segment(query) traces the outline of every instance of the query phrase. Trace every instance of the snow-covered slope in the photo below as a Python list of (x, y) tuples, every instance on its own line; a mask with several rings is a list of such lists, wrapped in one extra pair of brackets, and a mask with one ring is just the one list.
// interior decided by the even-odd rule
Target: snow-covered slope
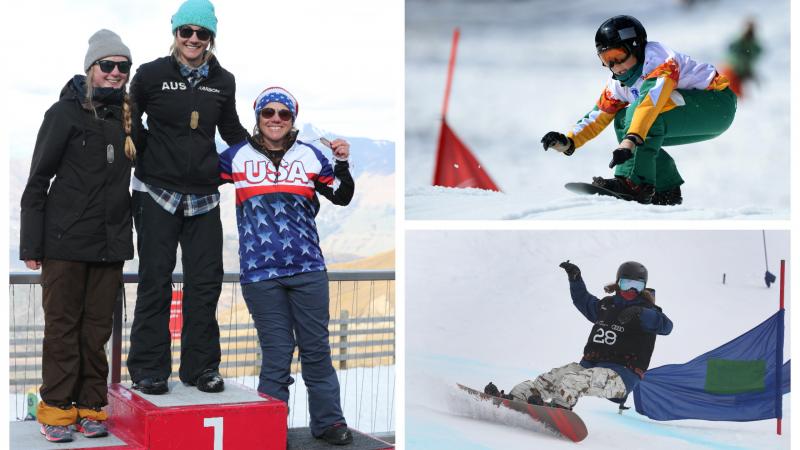
[[(660, 219), (784, 219), (789, 217), (789, 1), (754, 2), (738, 0), (700, 2), (692, 9), (678, 7), (676, 0), (605, 2), (528, 0), (511, 2), (446, 0), (435, 2), (408, 0), (406, 11), (406, 218), (413, 219), (655, 218)], [(598, 25), (605, 19), (619, 13), (633, 14), (643, 22), (650, 38), (704, 62), (721, 63), (728, 43), (741, 32), (745, 17), (754, 17), (758, 25), (757, 33), (765, 49), (758, 70), (758, 84), (749, 86), (731, 128), (717, 139), (692, 145), (668, 148), (685, 180), (683, 206), (668, 208), (621, 203), (612, 199), (576, 196), (562, 187), (568, 181), (590, 181), (592, 176), (613, 174), (607, 167), (616, 144), (610, 128), (570, 157), (543, 151), (539, 139), (549, 130), (565, 130), (592, 108), (609, 74), (594, 55), (593, 38)], [(431, 187), (443, 94), (452, 34), (453, 27), (461, 26), (461, 36), (447, 122), (470, 148), (504, 193), (498, 193)]]
[[(580, 266), (589, 291), (601, 297), (603, 284), (613, 281), (619, 263), (637, 259), (649, 268), (649, 285), (657, 290), (657, 302), (675, 324), (672, 334), (658, 338), (650, 368), (673, 363), (683, 363), (742, 334), (773, 314), (778, 309), (778, 289), (764, 287), (764, 254), (761, 231), (409, 231), (406, 240), (406, 444), (408, 449), (490, 449), (571, 448), (576, 444), (538, 432), (473, 419), (501, 414), (491, 407), (479, 409), (454, 387), (457, 382), (481, 389), (490, 380), (505, 390), (548, 369), (578, 360), (592, 325), (571, 304), (566, 276), (557, 264), (568, 259)], [(616, 405), (602, 399), (582, 398), (575, 409), (586, 423), (590, 434), (580, 447), (596, 449), (646, 448), (653, 450), (684, 448), (789, 448), (789, 395), (784, 397), (784, 436), (775, 436), (775, 421), (737, 423), (688, 420), (657, 423), (630, 410), (618, 416)], [(779, 274), (779, 260), (789, 257), (789, 233), (772, 231), (766, 233), (770, 272)], [(790, 358), (790, 307), (787, 303), (785, 361)], [(786, 299), (790, 298), (791, 285), (787, 282)]]

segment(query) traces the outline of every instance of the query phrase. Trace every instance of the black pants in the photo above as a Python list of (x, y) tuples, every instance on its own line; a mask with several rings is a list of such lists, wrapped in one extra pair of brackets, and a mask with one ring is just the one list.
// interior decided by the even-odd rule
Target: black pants
[(219, 328), (215, 315), (223, 277), (222, 250), (222, 229), (219, 207), (199, 216), (185, 217), (180, 210), (174, 215), (170, 214), (154, 201), (148, 193), (133, 192), (134, 220), (137, 233), (137, 246), (139, 257), (139, 280), (127, 367), (133, 381), (137, 382), (148, 377), (169, 378), (172, 367), (169, 321), (172, 287), (171, 278), (176, 262), (177, 244), (181, 246), (184, 277), (183, 324), (181, 335), (181, 361), (179, 373), (181, 381), (194, 382), (203, 371), (209, 369), (218, 370), (221, 358)]
[(97, 409), (107, 404), (107, 388), (108, 366), (104, 346), (110, 337), (112, 329), (114, 303), (122, 285), (122, 262), (108, 263), (82, 262), (44, 259), (42, 269), (43, 304), (45, 321), (42, 362), (42, 375), (43, 381), (40, 392), (43, 401), (51, 406), (68, 407), (74, 403), (80, 407)]

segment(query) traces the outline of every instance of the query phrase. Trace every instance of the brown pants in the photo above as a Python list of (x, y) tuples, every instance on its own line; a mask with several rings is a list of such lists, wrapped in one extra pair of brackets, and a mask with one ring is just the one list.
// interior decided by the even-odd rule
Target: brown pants
[(83, 262), (44, 259), (42, 267), (42, 281), (45, 330), (43, 343), (42, 372), (43, 383), (40, 389), (42, 402), (63, 409), (66, 415), (74, 403), (79, 408), (98, 410), (107, 404), (107, 388), (108, 364), (104, 347), (111, 335), (115, 300), (122, 285), (122, 262), (105, 263)]

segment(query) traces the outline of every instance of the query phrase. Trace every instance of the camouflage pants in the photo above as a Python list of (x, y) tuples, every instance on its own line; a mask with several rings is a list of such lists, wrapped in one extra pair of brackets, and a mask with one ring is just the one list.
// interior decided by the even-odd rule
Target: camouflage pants
[(564, 366), (555, 368), (548, 372), (538, 376), (534, 381), (527, 380), (515, 386), (510, 393), (515, 399), (526, 401), (535, 389), (545, 402), (551, 402), (565, 407), (572, 408), (581, 396), (586, 395), (609, 399), (616, 398), (623, 398), (626, 394), (626, 388), (622, 379), (615, 371), (607, 368), (584, 368), (576, 363), (571, 363)]

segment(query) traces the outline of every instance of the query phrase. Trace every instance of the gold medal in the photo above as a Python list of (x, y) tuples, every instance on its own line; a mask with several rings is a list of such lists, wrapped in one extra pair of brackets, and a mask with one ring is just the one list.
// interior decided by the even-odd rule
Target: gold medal
[(191, 129), (197, 129), (199, 121), (199, 112), (197, 111), (192, 111), (191, 115), (190, 124)]

